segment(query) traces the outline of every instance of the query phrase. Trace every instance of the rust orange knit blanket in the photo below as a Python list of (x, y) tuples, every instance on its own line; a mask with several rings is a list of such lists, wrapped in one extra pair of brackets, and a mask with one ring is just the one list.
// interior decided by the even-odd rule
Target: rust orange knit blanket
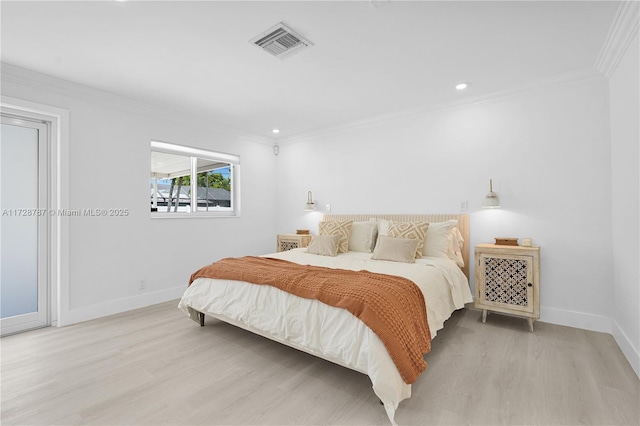
[(366, 271), (353, 271), (298, 264), (280, 259), (248, 256), (239, 258), (226, 258), (204, 267), (192, 274), (189, 284), (199, 277), (241, 281), (257, 284), (272, 286), (303, 298), (316, 299), (330, 306), (346, 309), (366, 324), (380, 338), (398, 369), (404, 381), (408, 384), (414, 383), (427, 365), (422, 356), (430, 351), (431, 336), (428, 324), (424, 296), (415, 283), (406, 278)]

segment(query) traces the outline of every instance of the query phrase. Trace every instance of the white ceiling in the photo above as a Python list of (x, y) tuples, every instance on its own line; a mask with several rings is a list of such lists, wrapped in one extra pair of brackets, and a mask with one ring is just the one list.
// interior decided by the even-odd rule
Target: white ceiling
[[(241, 1), (135, 1), (17, 2), (1, 1), (1, 57), (4, 62), (150, 103), (181, 110), (264, 137), (272, 137), (271, 128), (281, 128), (280, 137), (313, 132), (378, 116), (460, 102), (477, 97), (517, 89), (533, 81), (593, 69), (619, 4), (611, 1), (462, 2), (402, 1), (245, 2)], [(315, 45), (281, 61), (251, 45), (249, 40), (281, 21)], [(458, 81), (470, 81), (473, 85), (462, 93), (452, 88)]]

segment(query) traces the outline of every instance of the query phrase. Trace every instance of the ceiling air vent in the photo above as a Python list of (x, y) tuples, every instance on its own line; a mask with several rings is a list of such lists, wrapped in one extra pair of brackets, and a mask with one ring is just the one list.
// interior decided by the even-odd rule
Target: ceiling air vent
[(313, 44), (294, 32), (283, 24), (279, 24), (271, 28), (249, 41), (251, 43), (268, 53), (276, 57), (281, 59), (294, 53), (296, 53), (305, 48), (313, 45)]

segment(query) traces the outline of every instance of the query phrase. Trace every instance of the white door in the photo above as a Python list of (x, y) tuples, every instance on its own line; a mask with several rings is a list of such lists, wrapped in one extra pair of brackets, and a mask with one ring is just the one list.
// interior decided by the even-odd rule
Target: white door
[(49, 134), (47, 124), (40, 122), (2, 115), (0, 138), (0, 210), (1, 214), (0, 237), (0, 334), (5, 335), (49, 325), (48, 244), (48, 224), (49, 220), (48, 201), (47, 171), (48, 163), (47, 153)]

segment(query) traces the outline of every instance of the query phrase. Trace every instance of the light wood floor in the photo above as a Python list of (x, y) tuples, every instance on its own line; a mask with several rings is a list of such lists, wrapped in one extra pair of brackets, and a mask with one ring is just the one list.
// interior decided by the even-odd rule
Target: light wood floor
[[(367, 377), (210, 318), (202, 329), (176, 309), (177, 302), (170, 302), (64, 328), (46, 328), (1, 339), (1, 424), (34, 425), (38, 424), (167, 425), (265, 424), (270, 425), (314, 424), (389, 425)], [(400, 425), (447, 425), (451, 424), (508, 425), (640, 424), (640, 382), (610, 335), (536, 322), (536, 333), (528, 333), (526, 320), (491, 314), (485, 325), (480, 322), (480, 312), (468, 309), (455, 313), (433, 342), (433, 349), (426, 357), (429, 366), (413, 387), (413, 397), (401, 403), (396, 418)]]

